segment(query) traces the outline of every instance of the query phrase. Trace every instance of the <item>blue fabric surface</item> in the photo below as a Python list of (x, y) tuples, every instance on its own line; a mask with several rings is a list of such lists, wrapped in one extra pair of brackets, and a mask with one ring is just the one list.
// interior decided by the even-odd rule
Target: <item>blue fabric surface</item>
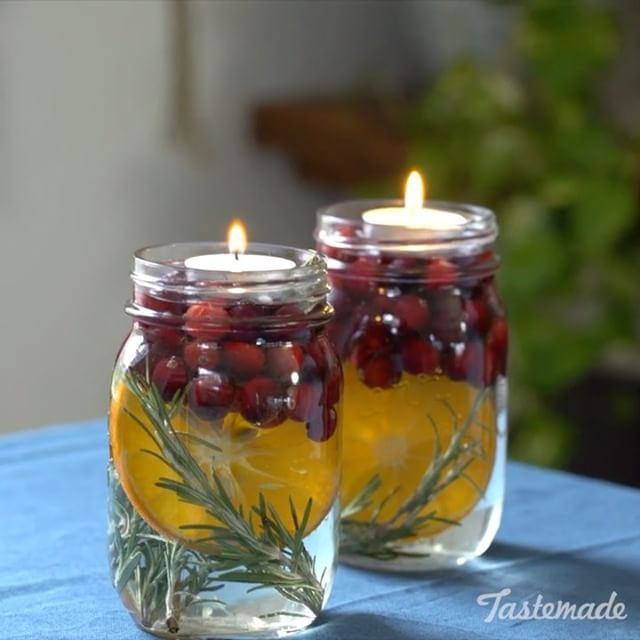
[[(341, 566), (329, 606), (315, 626), (299, 636), (308, 640), (348, 639), (387, 640), (473, 640), (534, 638), (538, 639), (637, 640), (640, 636), (640, 491), (516, 464), (509, 465), (506, 513), (497, 541), (484, 557), (458, 570), (410, 576), (367, 572)], [(0, 636), (5, 640), (112, 640), (149, 638), (134, 626), (109, 583), (105, 548), (106, 513), (105, 466), (107, 454), (105, 421), (101, 420), (83, 424), (57, 427), (0, 438), (0, 482), (3, 519), (0, 529)], [(475, 603), (480, 594), (500, 591), (506, 587), (513, 589), (508, 601), (534, 600), (539, 592), (545, 601), (604, 602), (614, 590), (626, 605), (625, 621), (547, 620), (485, 620), (489, 609)]]

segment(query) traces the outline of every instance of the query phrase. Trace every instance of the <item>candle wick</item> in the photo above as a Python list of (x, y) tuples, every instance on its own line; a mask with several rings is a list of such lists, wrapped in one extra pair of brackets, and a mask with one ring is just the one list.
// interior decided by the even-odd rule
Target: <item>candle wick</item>
[(238, 261), (239, 259), (239, 252), (237, 251), (234, 252), (235, 260)]

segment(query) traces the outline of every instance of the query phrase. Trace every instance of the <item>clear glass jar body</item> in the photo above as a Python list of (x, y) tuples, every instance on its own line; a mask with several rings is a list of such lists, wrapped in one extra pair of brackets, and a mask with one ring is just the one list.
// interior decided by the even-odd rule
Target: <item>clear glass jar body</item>
[(413, 571), (461, 564), (487, 550), (497, 531), (502, 512), (506, 450), (507, 352), (507, 323), (494, 278), (498, 263), (493, 247), (497, 231), (492, 212), (474, 207), (434, 203), (429, 206), (455, 211), (466, 217), (466, 224), (457, 230), (377, 229), (364, 224), (360, 215), (366, 210), (402, 202), (355, 202), (338, 204), (320, 212), (316, 235), (319, 250), (327, 255), (332, 292), (329, 298), (336, 311), (328, 332), (343, 363), (344, 381), (343, 478), (341, 492), (341, 559), (352, 564), (374, 568)]
[(337, 551), (337, 505), (340, 471), (341, 368), (324, 329), (333, 311), (327, 303), (326, 266), (318, 254), (258, 244), (248, 249), (292, 259), (297, 267), (287, 271), (231, 274), (195, 271), (184, 267), (184, 260), (193, 255), (227, 252), (224, 246), (198, 243), (145, 249), (135, 255), (134, 298), (127, 308), (135, 323), (118, 356), (112, 381), (109, 420), (109, 554), (114, 585), (138, 626), (158, 636), (175, 638), (248, 637), (279, 637), (310, 625), (327, 601), (333, 582)]

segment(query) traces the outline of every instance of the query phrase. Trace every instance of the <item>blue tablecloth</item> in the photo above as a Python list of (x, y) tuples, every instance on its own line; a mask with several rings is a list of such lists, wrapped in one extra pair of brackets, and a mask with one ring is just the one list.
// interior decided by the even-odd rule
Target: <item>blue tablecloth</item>
[[(341, 566), (328, 609), (311, 629), (300, 635), (304, 639), (431, 640), (539, 639), (636, 640), (640, 637), (640, 491), (516, 464), (509, 465), (506, 513), (497, 541), (484, 557), (458, 570), (410, 576), (372, 573)], [(149, 638), (135, 627), (110, 585), (105, 552), (105, 491), (106, 425), (102, 420), (82, 424), (56, 427), (0, 438), (0, 483), (2, 515), (0, 530), (0, 637), (4, 640), (109, 640)], [(497, 619), (486, 623), (491, 607), (478, 605), (477, 597), (507, 588), (512, 590), (501, 604), (531, 602), (541, 593), (545, 603), (559, 600), (578, 604), (607, 602), (615, 590), (617, 602), (625, 603), (625, 620), (531, 620)]]

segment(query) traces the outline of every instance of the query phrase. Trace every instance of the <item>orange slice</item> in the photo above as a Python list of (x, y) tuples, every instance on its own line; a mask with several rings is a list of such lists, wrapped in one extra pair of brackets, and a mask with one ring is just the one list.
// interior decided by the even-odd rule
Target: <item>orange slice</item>
[[(311, 533), (325, 517), (334, 503), (339, 483), (339, 439), (335, 437), (318, 444), (307, 437), (304, 424), (289, 420), (272, 429), (258, 429), (233, 412), (216, 423), (201, 420), (186, 410), (172, 420), (172, 426), (176, 432), (195, 436), (218, 448), (218, 452), (186, 435), (182, 440), (195, 460), (210, 480), (214, 470), (237, 508), (241, 505), (246, 517), (258, 503), (260, 494), (274, 507), (289, 531), (295, 529), (290, 507), (291, 498), (299, 519), (303, 516), (309, 497), (313, 501), (305, 534)], [(171, 489), (157, 487), (157, 482), (162, 478), (180, 479), (165, 463), (145, 450), (163, 455), (153, 440), (125, 409), (134, 415), (153, 433), (152, 425), (135, 397), (123, 382), (115, 386), (110, 409), (109, 425), (112, 458), (125, 493), (141, 516), (156, 530), (167, 537), (191, 544), (208, 535), (207, 530), (187, 529), (187, 525), (222, 525), (199, 506), (181, 501)]]
[[(341, 495), (343, 506), (354, 499), (376, 473), (380, 476), (381, 486), (373, 497), (374, 505), (355, 516), (356, 520), (369, 520), (374, 509), (391, 491), (396, 491), (379, 513), (379, 521), (383, 521), (396, 513), (398, 509), (415, 491), (424, 475), (431, 467), (439, 438), (441, 453), (446, 450), (457, 428), (461, 427), (471, 412), (479, 391), (464, 382), (454, 382), (445, 377), (414, 376), (404, 373), (400, 384), (385, 390), (369, 388), (359, 380), (357, 372), (351, 363), (345, 363), (345, 376), (343, 447), (344, 468)], [(477, 504), (491, 477), (495, 455), (496, 429), (494, 404), (490, 393), (486, 393), (476, 411), (476, 418), (466, 433), (465, 442), (477, 442), (479, 454), (464, 471), (468, 478), (460, 477), (440, 492), (426, 505), (421, 514), (433, 512), (440, 518), (460, 522)], [(424, 528), (425, 535), (435, 535), (451, 525), (435, 521)], [(440, 477), (444, 477), (453, 463), (445, 467)], [(445, 402), (451, 407), (456, 416), (455, 421)]]

